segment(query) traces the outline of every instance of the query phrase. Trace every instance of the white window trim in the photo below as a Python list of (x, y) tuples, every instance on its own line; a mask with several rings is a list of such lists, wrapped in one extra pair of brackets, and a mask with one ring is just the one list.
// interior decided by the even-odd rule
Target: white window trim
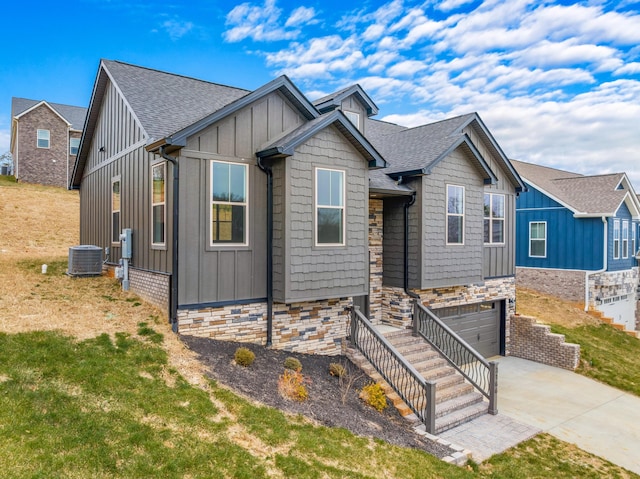
[[(547, 256), (548, 229), (546, 221), (530, 221), (529, 224), (529, 257), (534, 258), (546, 258)], [(544, 256), (536, 255), (532, 255), (532, 240), (540, 241), (544, 239)], [(545, 233), (544, 238), (538, 238), (532, 239), (532, 224), (544, 224), (545, 227), (544, 230)]]
[[(69, 138), (69, 155), (77, 156), (79, 148), (80, 138)], [(76, 147), (76, 153), (71, 153), (72, 143), (74, 140), (77, 140), (78, 144)]]
[(613, 259), (620, 259), (620, 219), (614, 219), (613, 230)]
[(631, 226), (632, 224), (632, 238), (631, 243), (632, 247), (631, 254), (632, 257), (635, 257), (637, 252), (636, 247), (637, 228), (637, 224), (636, 223), (632, 221)]
[[(110, 228), (111, 232), (111, 236), (110, 240), (112, 245), (120, 245), (121, 242), (119, 238), (122, 230), (122, 187), (121, 176), (117, 176), (112, 178), (111, 183), (111, 188), (110, 192), (111, 198), (111, 226)], [(117, 210), (114, 209), (114, 200), (113, 187), (115, 183), (119, 183), (120, 208)], [(114, 241), (114, 237), (116, 237), (113, 230), (113, 216), (116, 211), (119, 215), (119, 219), (118, 223), (119, 230), (117, 231), (117, 235), (118, 241)]]
[[(50, 149), (51, 138), (50, 137), (50, 130), (46, 129), (37, 129), (36, 147), (40, 149)], [(46, 137), (47, 142), (47, 146), (41, 146), (39, 145), (40, 137), (40, 132), (46, 132), (47, 134), (47, 139)]]
[[(346, 204), (347, 200), (346, 195), (346, 171), (340, 169), (321, 167), (315, 167), (314, 172), (314, 184), (315, 188), (314, 201), (314, 246), (319, 247), (329, 247), (346, 246), (346, 221), (347, 211)], [(342, 243), (318, 243), (318, 195), (319, 191), (318, 186), (318, 172), (319, 170), (333, 172), (333, 171), (342, 173), (342, 194), (343, 206), (338, 207), (327, 205), (319, 205), (323, 208), (336, 209), (340, 209), (343, 211), (342, 220)]]
[(622, 228), (621, 232), (622, 240), (622, 257), (626, 260), (629, 256), (629, 226), (628, 221), (622, 221)]
[[(208, 232), (209, 238), (209, 247), (216, 248), (221, 248), (243, 246), (248, 246), (249, 242), (249, 174), (250, 172), (247, 163), (222, 160), (210, 160), (209, 165), (209, 186), (208, 193), (209, 197), (208, 208), (209, 228)], [(245, 202), (235, 202), (215, 201), (212, 199), (213, 185), (213, 163), (242, 165), (245, 169)], [(241, 243), (227, 242), (213, 242), (213, 229), (212, 206), (214, 204), (237, 205), (241, 205), (245, 207), (245, 212), (244, 233), (245, 241)]]
[[(450, 184), (446, 184), (445, 189), (446, 187), (445, 195), (446, 199), (445, 206), (445, 213), (446, 217), (445, 224), (445, 241), (447, 246), (465, 246), (465, 230), (466, 200), (466, 188), (461, 185)], [(448, 212), (449, 197), (449, 186), (463, 189), (462, 190), (463, 195), (462, 214), (456, 214)], [(454, 243), (449, 243), (448, 238), (448, 225), (450, 216), (458, 217), (462, 217), (462, 241)]]
[[(492, 193), (483, 193), (490, 196), (490, 217), (483, 216), (483, 220), (489, 220), (489, 235), (490, 241), (484, 243), (485, 245), (498, 246), (504, 246), (506, 243), (506, 195), (502, 194)], [(502, 220), (503, 224), (503, 242), (493, 242), (493, 221), (494, 219), (491, 215), (493, 200), (494, 197), (503, 197), (503, 218), (494, 218), (497, 220)]]
[[(151, 179), (150, 177), (151, 185), (150, 187), (151, 191), (151, 213), (150, 217), (151, 227), (151, 241), (152, 247), (166, 247), (166, 235), (167, 231), (166, 227), (167, 223), (167, 210), (166, 206), (167, 184), (167, 173), (166, 162), (160, 162), (151, 165)], [(162, 167), (164, 171), (164, 201), (162, 202), (154, 203), (153, 198), (153, 170), (158, 167)], [(163, 231), (163, 237), (165, 241), (161, 243), (154, 242), (154, 214), (153, 216), (154, 206), (164, 205)]]

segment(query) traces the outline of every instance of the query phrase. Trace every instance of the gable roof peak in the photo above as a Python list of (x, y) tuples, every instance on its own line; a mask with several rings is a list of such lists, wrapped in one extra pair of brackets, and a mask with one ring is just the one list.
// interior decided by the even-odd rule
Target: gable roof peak
[(342, 101), (352, 95), (356, 97), (365, 108), (368, 116), (373, 116), (378, 114), (379, 110), (377, 106), (374, 102), (360, 85), (356, 83), (343, 88), (335, 92), (318, 99), (312, 102), (315, 107), (322, 113), (325, 113), (341, 106)]

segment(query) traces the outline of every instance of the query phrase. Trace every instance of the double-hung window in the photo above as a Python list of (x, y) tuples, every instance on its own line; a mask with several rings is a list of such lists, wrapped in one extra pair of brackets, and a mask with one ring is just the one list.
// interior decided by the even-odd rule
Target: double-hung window
[(492, 194), (486, 193), (484, 196), (484, 244), (504, 244), (505, 211), (505, 196), (500, 194)]
[(464, 244), (464, 229), (465, 199), (465, 191), (463, 186), (447, 185), (447, 213), (446, 218), (447, 240), (447, 244)]
[(228, 244), (247, 244), (248, 233), (247, 228), (248, 188), (248, 166), (244, 164), (216, 161), (211, 161), (211, 245)]
[(70, 142), (69, 145), (70, 149), (69, 154), (72, 155), (77, 155), (79, 146), (80, 140), (79, 138), (70, 138)]
[(531, 222), (529, 225), (529, 256), (534, 257), (545, 258), (546, 256), (547, 233), (546, 222)]
[(121, 184), (120, 177), (115, 177), (117, 178), (112, 179), (112, 194), (111, 198), (112, 212), (112, 237), (111, 239), (113, 244), (121, 242), (120, 241), (119, 237), (120, 233), (120, 224), (121, 202), (121, 192), (120, 188)]
[(616, 219), (615, 218), (613, 228), (613, 259), (620, 259), (620, 220)]
[(631, 250), (631, 256), (635, 256), (637, 251), (636, 248), (637, 228), (637, 224), (634, 222), (632, 222), (632, 229)]
[(152, 183), (151, 187), (152, 191), (152, 245), (157, 246), (165, 246), (165, 234), (166, 212), (165, 204), (166, 186), (165, 178), (166, 176), (166, 165), (164, 162), (152, 165)]
[(622, 257), (624, 258), (628, 258), (629, 254), (628, 249), (629, 241), (629, 228), (628, 221), (623, 221), (622, 224)]
[(316, 233), (316, 245), (345, 245), (344, 231), (345, 226), (345, 172), (340, 170), (316, 168), (316, 199), (315, 203)]
[(50, 131), (46, 129), (37, 129), (37, 148), (46, 148), (46, 149), (50, 148)]

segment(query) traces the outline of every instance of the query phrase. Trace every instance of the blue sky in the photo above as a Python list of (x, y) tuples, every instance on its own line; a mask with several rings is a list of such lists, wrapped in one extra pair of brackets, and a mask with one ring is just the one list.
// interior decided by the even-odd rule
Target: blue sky
[(345, 2), (334, 0), (265, 0), (242, 2), (196, 0), (165, 2), (110, 0), (79, 0), (71, 2), (12, 2), (4, 7), (3, 46), (0, 50), (0, 153), (9, 150), (11, 96), (22, 97), (87, 107), (100, 58), (113, 59), (252, 90), (281, 74), (287, 74), (311, 100), (353, 83), (360, 83), (380, 108), (379, 118), (410, 127), (473, 111), (478, 112), (508, 157), (587, 174), (626, 172), (640, 192), (640, 2), (622, 0), (586, 2), (510, 0), (377, 1)]

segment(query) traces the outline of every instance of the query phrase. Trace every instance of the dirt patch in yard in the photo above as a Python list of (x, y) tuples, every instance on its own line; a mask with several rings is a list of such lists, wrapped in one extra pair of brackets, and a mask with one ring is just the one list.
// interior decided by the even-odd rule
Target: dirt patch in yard
[(523, 315), (537, 318), (538, 322), (545, 324), (555, 324), (569, 328), (574, 328), (581, 325), (596, 325), (600, 323), (598, 319), (585, 312), (581, 304), (573, 303), (528, 289), (518, 287), (516, 293), (516, 312)]

